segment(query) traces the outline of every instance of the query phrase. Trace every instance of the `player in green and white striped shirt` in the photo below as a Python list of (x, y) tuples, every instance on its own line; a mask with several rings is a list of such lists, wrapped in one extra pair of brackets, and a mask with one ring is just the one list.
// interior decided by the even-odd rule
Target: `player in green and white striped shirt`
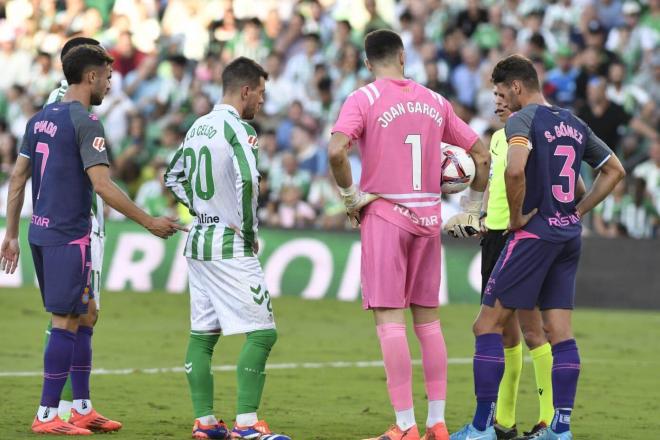
[[(238, 388), (237, 416), (232, 438), (258, 438), (271, 432), (266, 423), (258, 420), (257, 413), (265, 380), (265, 365), (271, 349), (277, 338), (271, 303), (260, 264), (255, 255), (258, 249), (256, 213), (259, 177), (257, 166), (258, 146), (256, 131), (242, 119), (252, 119), (262, 104), (267, 74), (259, 64), (243, 56), (228, 64), (223, 73), (223, 100), (210, 113), (196, 120), (175, 155), (165, 175), (165, 184), (195, 216), (185, 249), (188, 264), (191, 308), (191, 331), (185, 365), (195, 416), (193, 438), (228, 438), (226, 425), (215, 418), (213, 407), (213, 377), (210, 370), (212, 353), (221, 333), (225, 335), (245, 333), (247, 337), (237, 364)], [(289, 439), (285, 435), (277, 439)]]
[[(91, 260), (90, 288), (93, 292), (94, 299), (90, 300), (90, 307), (87, 315), (81, 317), (80, 325), (84, 326), (93, 327), (97, 322), (100, 305), (100, 291), (101, 277), (104, 249), (104, 237), (105, 233), (103, 207), (103, 201), (95, 192), (92, 201), (91, 223), (92, 227), (90, 236)], [(68, 378), (61, 395), (61, 399), (58, 410), (58, 414), (64, 421), (68, 420), (73, 403), (72, 399), (73, 393), (70, 378)], [(73, 48), (83, 44), (100, 45), (99, 41), (91, 38), (81, 37), (75, 37), (66, 42), (61, 51), (60, 58), (62, 59)], [(62, 80), (59, 88), (51, 92), (45, 105), (61, 101), (68, 88), (67, 80)], [(51, 328), (51, 324), (49, 320), (45, 342), (47, 346)], [(85, 402), (83, 411), (92, 408), (90, 402)]]

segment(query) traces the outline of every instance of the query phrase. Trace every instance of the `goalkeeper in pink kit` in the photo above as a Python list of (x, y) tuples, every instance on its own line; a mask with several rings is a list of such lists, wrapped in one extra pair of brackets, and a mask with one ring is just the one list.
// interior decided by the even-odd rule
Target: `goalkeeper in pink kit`
[[(490, 155), (474, 131), (456, 116), (449, 102), (436, 93), (404, 77), (404, 54), (402, 41), (395, 32), (378, 29), (365, 37), (366, 65), (377, 80), (351, 93), (343, 105), (329, 144), (330, 164), (350, 218), (361, 225), (362, 256), (361, 269), (363, 308), (373, 310), (385, 366), (389, 396), (396, 415), (396, 423), (377, 440), (416, 440), (420, 438), (414, 415), (412, 392), (412, 365), (406, 334), (404, 309), (411, 308), (415, 332), (421, 344), (423, 368), (429, 407), (424, 440), (443, 440), (449, 437), (444, 422), (446, 387), (447, 355), (438, 315), (440, 276), (440, 252), (441, 142), (457, 145), (470, 153), (476, 165), (476, 175), (463, 206), (465, 210), (448, 221), (453, 229), (477, 227), (482, 197), (488, 179)], [(362, 158), (362, 176), (358, 187), (353, 183), (347, 154), (353, 140), (359, 145)]]

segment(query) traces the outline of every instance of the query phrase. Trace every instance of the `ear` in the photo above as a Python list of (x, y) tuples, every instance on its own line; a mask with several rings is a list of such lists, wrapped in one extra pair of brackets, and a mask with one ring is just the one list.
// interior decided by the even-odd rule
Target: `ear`
[(90, 69), (85, 73), (87, 81), (91, 84), (95, 83), (98, 75), (98, 73), (96, 69), (92, 68), (93, 69)]
[(399, 62), (401, 66), (404, 66), (405, 60), (405, 51), (403, 50), (401, 50), (399, 54)]
[(365, 59), (364, 62), (366, 68), (371, 72), (373, 71), (373, 68), (371, 64), (368, 59)]
[(248, 93), (249, 95), (250, 87), (247, 85), (243, 85), (245, 86), (241, 87), (241, 98), (243, 99), (247, 99)]
[(520, 94), (522, 90), (521, 82), (518, 80), (513, 80), (511, 84), (512, 89), (516, 95)]

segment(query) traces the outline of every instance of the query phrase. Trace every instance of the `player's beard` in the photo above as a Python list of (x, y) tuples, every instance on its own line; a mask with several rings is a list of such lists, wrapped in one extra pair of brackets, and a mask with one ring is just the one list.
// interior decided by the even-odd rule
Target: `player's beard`
[(105, 94), (101, 93), (96, 94), (92, 92), (90, 99), (90, 105), (92, 106), (96, 106), (101, 105), (104, 98)]

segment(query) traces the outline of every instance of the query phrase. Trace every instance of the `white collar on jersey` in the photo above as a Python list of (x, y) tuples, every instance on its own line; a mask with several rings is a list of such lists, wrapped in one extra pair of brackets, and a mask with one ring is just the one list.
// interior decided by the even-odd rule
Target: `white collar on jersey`
[(236, 108), (228, 104), (216, 104), (213, 109), (213, 110), (217, 111), (220, 110), (224, 110), (228, 111), (236, 116), (240, 118), (240, 116)]

